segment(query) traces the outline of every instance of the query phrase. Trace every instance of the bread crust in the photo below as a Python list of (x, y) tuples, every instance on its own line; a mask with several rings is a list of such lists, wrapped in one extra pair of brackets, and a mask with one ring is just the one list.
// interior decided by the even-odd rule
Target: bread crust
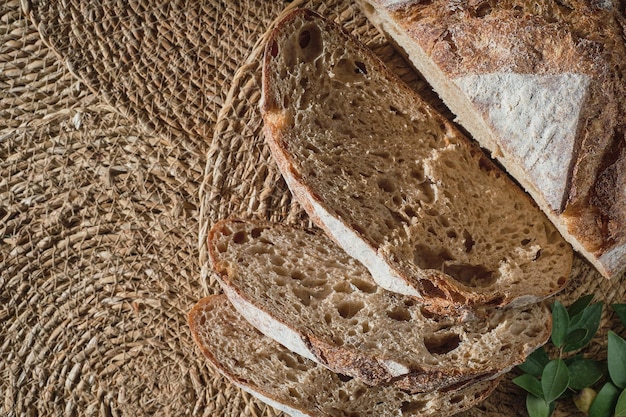
[[(625, 1), (595, 2), (587, 0), (572, 0), (567, 2), (514, 0), (439, 1), (435, 2), (367, 0), (362, 7), (375, 23), (407, 51), (415, 44), (440, 74), (435, 76), (421, 63), (424, 57), (413, 56), (411, 60), (432, 84), (474, 137), (493, 154), (533, 197), (570, 243), (606, 277), (618, 276), (626, 267), (626, 257), (615, 256), (626, 251), (626, 162), (624, 155), (626, 124), (626, 35)], [(454, 80), (470, 75), (503, 74), (524, 74), (535, 78), (575, 73), (590, 80), (580, 101), (580, 112), (575, 119), (576, 127), (571, 138), (559, 145), (555, 142), (544, 152), (554, 155), (567, 153), (567, 163), (554, 163), (546, 169), (564, 178), (557, 188), (549, 186), (545, 176), (532, 176), (523, 157), (514, 158), (503, 143), (507, 138), (496, 133), (492, 124), (481, 125), (470, 120), (472, 116), (461, 116), (469, 102), (458, 103), (456, 98), (464, 93), (455, 89)], [(480, 114), (486, 120), (499, 103), (496, 99), (481, 109), (476, 103), (470, 113)], [(569, 106), (571, 97), (554, 94), (552, 103), (556, 108)]]

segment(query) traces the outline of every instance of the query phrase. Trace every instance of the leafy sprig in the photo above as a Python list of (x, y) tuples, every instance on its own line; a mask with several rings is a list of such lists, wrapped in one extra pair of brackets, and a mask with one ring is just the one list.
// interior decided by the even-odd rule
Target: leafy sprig
[[(584, 354), (578, 352), (589, 344), (599, 329), (603, 306), (601, 302), (593, 303), (593, 295), (589, 294), (580, 298), (567, 308), (559, 301), (555, 301), (552, 306), (552, 323), (551, 341), (557, 353), (555, 358), (551, 358), (544, 347), (535, 350), (519, 368), (524, 373), (513, 379), (514, 383), (527, 391), (526, 407), (530, 417), (549, 417), (554, 411), (557, 400), (571, 397), (579, 410), (586, 412), (591, 417), (626, 417), (626, 341), (613, 331), (608, 332), (607, 361), (602, 361), (586, 358)], [(612, 304), (612, 309), (621, 321), (622, 325), (626, 327), (626, 304)]]

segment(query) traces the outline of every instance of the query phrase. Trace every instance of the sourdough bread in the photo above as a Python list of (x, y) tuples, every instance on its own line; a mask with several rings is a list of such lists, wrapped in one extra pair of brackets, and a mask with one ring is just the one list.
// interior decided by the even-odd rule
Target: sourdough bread
[(354, 416), (450, 416), (469, 408), (486, 398), (498, 384), (497, 380), (481, 382), (456, 392), (432, 392), (411, 395), (392, 387), (369, 387), (355, 379), (336, 374), (317, 364), (292, 352), (260, 333), (240, 316), (224, 296), (216, 295), (202, 299), (193, 307), (188, 318), (192, 334), (200, 349), (216, 369), (236, 385), (270, 405), (293, 416), (347, 417)]
[(261, 221), (225, 220), (216, 224), (210, 231), (208, 245), (212, 268), (217, 272), (224, 291), (237, 310), (261, 332), (301, 355), (326, 366), (333, 371), (358, 378), (369, 385), (393, 384), (397, 387), (410, 392), (424, 392), (454, 386), (455, 389), (478, 380), (494, 378), (524, 361), (527, 355), (545, 343), (550, 336), (551, 318), (548, 308), (542, 304), (519, 309), (477, 311), (467, 318), (443, 316), (428, 313), (411, 297), (388, 292), (377, 285), (366, 268), (348, 255), (319, 230), (307, 230)]
[(264, 56), (262, 106), (265, 136), (275, 159), (292, 192), (316, 224), (323, 228), (351, 255), (368, 267), (378, 284), (391, 291), (420, 298), (431, 310), (460, 309), (475, 306), (523, 305), (536, 302), (562, 289), (569, 277), (572, 259), (571, 249), (551, 223), (525, 194), (473, 144), (386, 68), (372, 53), (332, 23), (309, 11), (299, 9), (280, 21), (269, 38)]
[(552, 0), (452, 1), (419, 2), (411, 1), (359, 0), (369, 18), (399, 46), (473, 137), (492, 154), (531, 195), (569, 242), (606, 277), (616, 276), (626, 267), (626, 2), (578, 0), (558, 2)]

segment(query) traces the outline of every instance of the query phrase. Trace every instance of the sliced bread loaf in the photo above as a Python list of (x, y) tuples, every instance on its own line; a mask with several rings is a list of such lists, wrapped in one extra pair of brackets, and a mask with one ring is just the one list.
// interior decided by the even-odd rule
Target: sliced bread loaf
[(450, 416), (469, 408), (486, 398), (498, 384), (497, 380), (481, 382), (456, 392), (432, 392), (411, 395), (392, 387), (368, 387), (357, 380), (336, 374), (317, 364), (292, 352), (260, 333), (239, 315), (224, 296), (216, 295), (201, 300), (193, 307), (188, 318), (192, 333), (200, 349), (217, 370), (238, 386), (268, 404), (293, 416), (347, 417), (362, 416)]
[(550, 334), (551, 322), (550, 312), (545, 305), (534, 305), (519, 309), (477, 311), (466, 317), (429, 314), (411, 297), (389, 292), (376, 285), (367, 269), (348, 255), (320, 231), (308, 230), (259, 221), (225, 220), (216, 224), (210, 231), (208, 244), (212, 268), (218, 273), (223, 290), (239, 312), (261, 332), (301, 355), (326, 366), (336, 372), (358, 378), (371, 386), (392, 383), (397, 387), (410, 392), (424, 392), (453, 386), (457, 388), (478, 380), (494, 378), (523, 362), (528, 354), (546, 342)]
[(395, 76), (367, 49), (330, 22), (307, 10), (298, 10), (285, 17), (270, 36), (264, 56), (262, 106), (265, 136), (281, 171), (292, 192), (316, 224), (325, 229), (349, 254), (362, 262), (380, 285), (391, 291), (422, 298), (429, 307), (436, 310), (484, 305), (494, 306), (521, 305), (536, 302), (562, 289), (569, 277), (572, 260), (571, 248), (532, 200), (465, 137)]
[(603, 274), (608, 277), (617, 275), (626, 268), (626, 18), (624, 1), (601, 1), (573, 0), (565, 2), (516, 0), (459, 2), (455, 1), (415, 2), (379, 0), (361, 0), (362, 8), (371, 20), (401, 48), (474, 138), (490, 151), (533, 197), (567, 240)]

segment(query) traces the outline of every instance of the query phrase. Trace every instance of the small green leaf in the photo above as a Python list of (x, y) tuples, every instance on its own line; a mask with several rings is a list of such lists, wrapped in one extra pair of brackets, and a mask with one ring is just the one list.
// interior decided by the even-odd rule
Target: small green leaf
[(584, 329), (588, 332), (583, 339), (576, 343), (566, 344), (563, 349), (566, 352), (578, 350), (582, 348), (588, 344), (596, 333), (599, 327), (602, 311), (603, 303), (599, 302), (590, 305), (570, 320), (570, 333), (577, 329)]
[(617, 403), (615, 409), (615, 416), (613, 417), (626, 417), (626, 389), (621, 392), (621, 393), (617, 401)]
[(553, 344), (557, 347), (561, 347), (564, 343), (565, 337), (568, 333), (569, 322), (569, 318), (568, 313), (562, 303), (561, 304), (558, 300), (554, 302), (552, 310), (552, 330), (551, 339)]
[(569, 373), (566, 363), (561, 359), (554, 359), (546, 365), (542, 374), (541, 381), (543, 397), (548, 403), (555, 400), (564, 393), (568, 386), (569, 382)]
[(576, 390), (580, 390), (587, 387), (590, 387), (599, 381), (605, 373), (605, 367), (602, 362), (588, 359), (575, 361), (568, 365), (569, 375), (569, 388)]
[(576, 345), (580, 343), (583, 343), (588, 334), (589, 333), (587, 329), (584, 329), (580, 328), (582, 329), (577, 329), (573, 330), (566, 335), (565, 337), (564, 344), (568, 346)]
[(626, 388), (626, 341), (623, 339), (613, 331), (608, 331), (608, 347), (607, 358), (609, 374), (613, 383), (620, 388)]
[(565, 362), (568, 366), (577, 361), (584, 360), (584, 355), (581, 353), (575, 355), (564, 359)]
[(626, 304), (612, 304), (612, 307), (615, 312), (618, 316), (623, 326), (626, 327)]
[(601, 389), (592, 403), (589, 412), (589, 417), (611, 417), (613, 413), (621, 391), (611, 383), (607, 382)]
[(572, 318), (581, 312), (590, 304), (594, 297), (594, 294), (588, 294), (581, 297), (572, 304), (568, 309), (569, 317)]
[(522, 375), (513, 379), (512, 382), (514, 383), (536, 397), (543, 398), (543, 394), (541, 382), (536, 378), (529, 374), (522, 374)]
[(539, 377), (541, 376), (545, 366), (549, 363), (549, 358), (546, 352), (542, 346), (529, 355), (524, 363), (518, 366), (520, 370), (535, 377)]
[(531, 394), (528, 394), (526, 400), (526, 405), (528, 413), (530, 417), (549, 417), (551, 414), (551, 409), (550, 405), (543, 399), (535, 396)]

